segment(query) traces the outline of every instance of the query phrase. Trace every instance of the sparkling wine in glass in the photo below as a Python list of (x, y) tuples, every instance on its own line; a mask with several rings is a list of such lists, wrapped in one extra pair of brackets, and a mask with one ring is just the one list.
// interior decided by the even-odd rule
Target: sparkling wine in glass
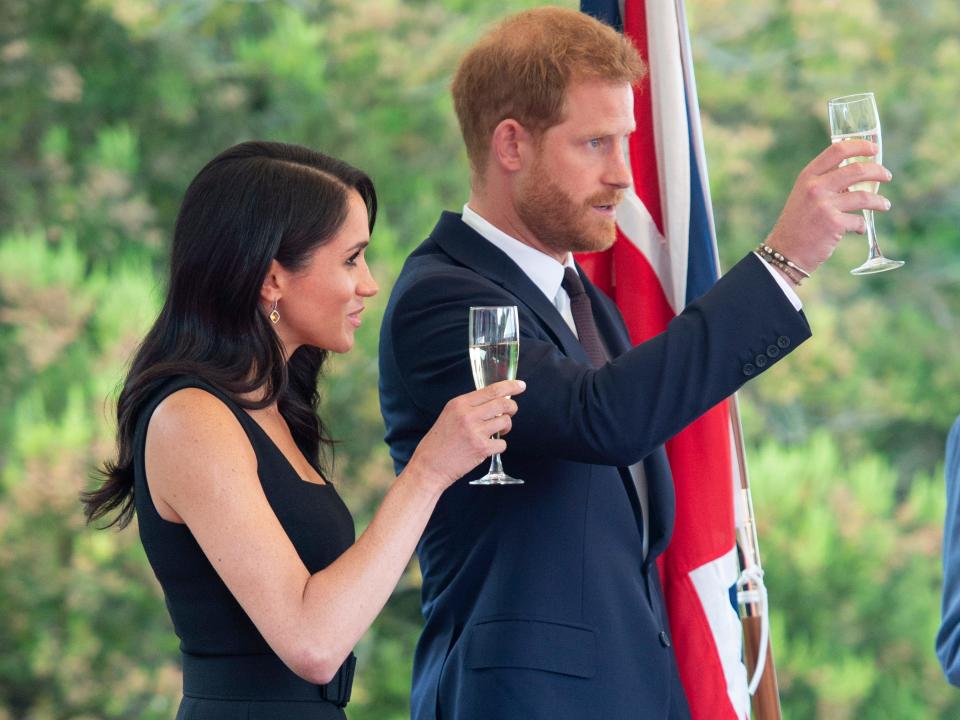
[[(832, 99), (828, 103), (828, 112), (831, 134), (831, 139), (833, 143), (854, 139), (863, 139), (875, 143), (881, 149), (875, 157), (854, 157), (844, 161), (844, 165), (855, 162), (873, 162), (882, 163), (882, 143), (881, 128), (874, 93), (861, 93)], [(877, 273), (895, 269), (904, 265), (904, 261), (889, 259), (882, 254), (877, 242), (872, 210), (863, 210), (866, 223), (868, 247), (868, 258), (862, 265), (851, 270), (851, 274), (858, 275)], [(876, 193), (879, 188), (879, 182), (867, 181), (850, 186), (849, 191), (866, 191)]]
[[(499, 381), (515, 379), (519, 354), (519, 337), (517, 308), (513, 305), (492, 307), (471, 307), (469, 311), (469, 357), (475, 387), (479, 389)], [(477, 485), (496, 485), (523, 484), (523, 480), (513, 478), (504, 472), (499, 453), (492, 455), (490, 467), (486, 475), (469, 483)]]

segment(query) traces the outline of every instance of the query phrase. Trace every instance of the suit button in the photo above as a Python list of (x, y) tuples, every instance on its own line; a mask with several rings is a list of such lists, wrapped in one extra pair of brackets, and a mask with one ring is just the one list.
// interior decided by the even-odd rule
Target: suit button
[(743, 365), (742, 370), (743, 374), (749, 377), (756, 373), (756, 368), (752, 363), (747, 363)]
[(758, 354), (754, 361), (756, 367), (761, 369), (765, 367), (768, 362), (768, 358), (764, 355)]
[(766, 353), (770, 359), (778, 357), (780, 353), (780, 349), (777, 345), (771, 344), (766, 349)]
[(777, 345), (782, 349), (787, 349), (790, 345), (790, 339), (785, 336), (780, 336), (777, 340)]
[(663, 648), (671, 648), (671, 643), (665, 631), (660, 631), (659, 636), (659, 642)]

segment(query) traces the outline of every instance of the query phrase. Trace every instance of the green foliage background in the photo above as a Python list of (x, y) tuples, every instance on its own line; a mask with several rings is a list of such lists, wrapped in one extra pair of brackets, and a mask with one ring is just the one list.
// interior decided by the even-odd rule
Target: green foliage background
[[(509, 11), (540, 4), (527, 0), (492, 3), (445, 0), (220, 1), (206, 0), (6, 0), (0, 4), (0, 568), (0, 720), (172, 717), (180, 691), (176, 640), (134, 528), (121, 533), (85, 530), (76, 498), (92, 467), (112, 453), (111, 403), (131, 352), (157, 310), (164, 278), (165, 251), (181, 192), (202, 163), (233, 142), (256, 137), (298, 142), (331, 151), (368, 170), (377, 182), (383, 209), (370, 254), (382, 289), (353, 353), (336, 359), (324, 381), (325, 413), (342, 443), (334, 476), (362, 528), (391, 479), (376, 396), (377, 320), (403, 257), (428, 232), (440, 208), (457, 208), (467, 196), (467, 167), (447, 94), (448, 77), (460, 53), (488, 22)], [(816, 337), (742, 394), (760, 536), (773, 606), (774, 639), (785, 718), (948, 718), (960, 716), (960, 697), (943, 681), (932, 650), (939, 607), (943, 440), (960, 406), (960, 257), (957, 252), (959, 165), (954, 106), (960, 94), (960, 9), (954, 1), (687, 0), (723, 264), (729, 266), (769, 231), (799, 169), (827, 143), (823, 103), (831, 96), (872, 88), (880, 103), (894, 210), (877, 221), (884, 247), (909, 263), (898, 273), (856, 280), (845, 272), (865, 256), (861, 238), (849, 237), (803, 293)], [(406, 718), (410, 660), (419, 624), (417, 575), (412, 566), (382, 617), (362, 641), (352, 719)]]

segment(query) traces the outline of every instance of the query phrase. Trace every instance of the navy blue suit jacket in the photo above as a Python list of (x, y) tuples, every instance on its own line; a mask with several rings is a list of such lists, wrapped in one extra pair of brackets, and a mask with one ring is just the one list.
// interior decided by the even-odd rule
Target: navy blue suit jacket
[[(755, 255), (746, 257), (657, 337), (631, 350), (624, 324), (614, 304), (585, 280), (599, 330), (615, 359), (596, 370), (557, 310), (516, 264), (451, 213), (444, 213), (430, 237), (408, 258), (391, 296), (380, 335), (381, 404), (393, 459), (399, 472), (448, 399), (473, 389), (467, 354), (467, 318), (470, 305), (517, 305), (521, 332), (518, 376), (527, 382), (503, 458), (506, 471), (526, 481), (525, 485), (478, 487), (461, 480), (444, 492), (418, 546), (425, 625), (415, 657), (411, 712), (415, 720), (684, 718), (688, 713), (673, 658), (655, 560), (669, 542), (674, 518), (673, 486), (662, 444), (699, 415), (729, 395), (757, 371), (758, 354), (770, 365), (810, 335), (808, 326)], [(644, 460), (649, 488), (649, 555), (642, 559), (642, 528), (636, 491), (625, 467)]]

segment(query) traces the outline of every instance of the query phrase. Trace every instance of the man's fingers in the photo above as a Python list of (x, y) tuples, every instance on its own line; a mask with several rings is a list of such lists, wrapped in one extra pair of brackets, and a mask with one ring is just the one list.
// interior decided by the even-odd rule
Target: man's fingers
[(492, 437), (489, 441), (486, 453), (488, 457), (496, 453), (503, 453), (506, 451), (507, 445), (505, 441), (500, 438)]
[(863, 235), (866, 231), (866, 222), (862, 213), (841, 213), (841, 221), (844, 227), (845, 233), (857, 233)]
[(835, 192), (840, 192), (859, 183), (884, 183), (891, 180), (892, 174), (883, 166), (873, 162), (851, 163), (841, 168), (837, 168), (823, 176), (824, 186)]
[(881, 195), (870, 192), (862, 191), (855, 191), (838, 195), (835, 203), (835, 207), (842, 212), (846, 213), (864, 210), (872, 210), (881, 212), (885, 212), (889, 210), (891, 206), (889, 200)]
[(855, 157), (874, 157), (879, 153), (880, 149), (878, 145), (865, 140), (849, 140), (834, 143), (823, 151), (807, 166), (808, 170), (817, 175), (822, 175), (836, 168), (845, 160)]
[(512, 418), (507, 413), (490, 419), (484, 420), (481, 425), (481, 431), (485, 436), (490, 437), (498, 433), (506, 435), (512, 427)]

